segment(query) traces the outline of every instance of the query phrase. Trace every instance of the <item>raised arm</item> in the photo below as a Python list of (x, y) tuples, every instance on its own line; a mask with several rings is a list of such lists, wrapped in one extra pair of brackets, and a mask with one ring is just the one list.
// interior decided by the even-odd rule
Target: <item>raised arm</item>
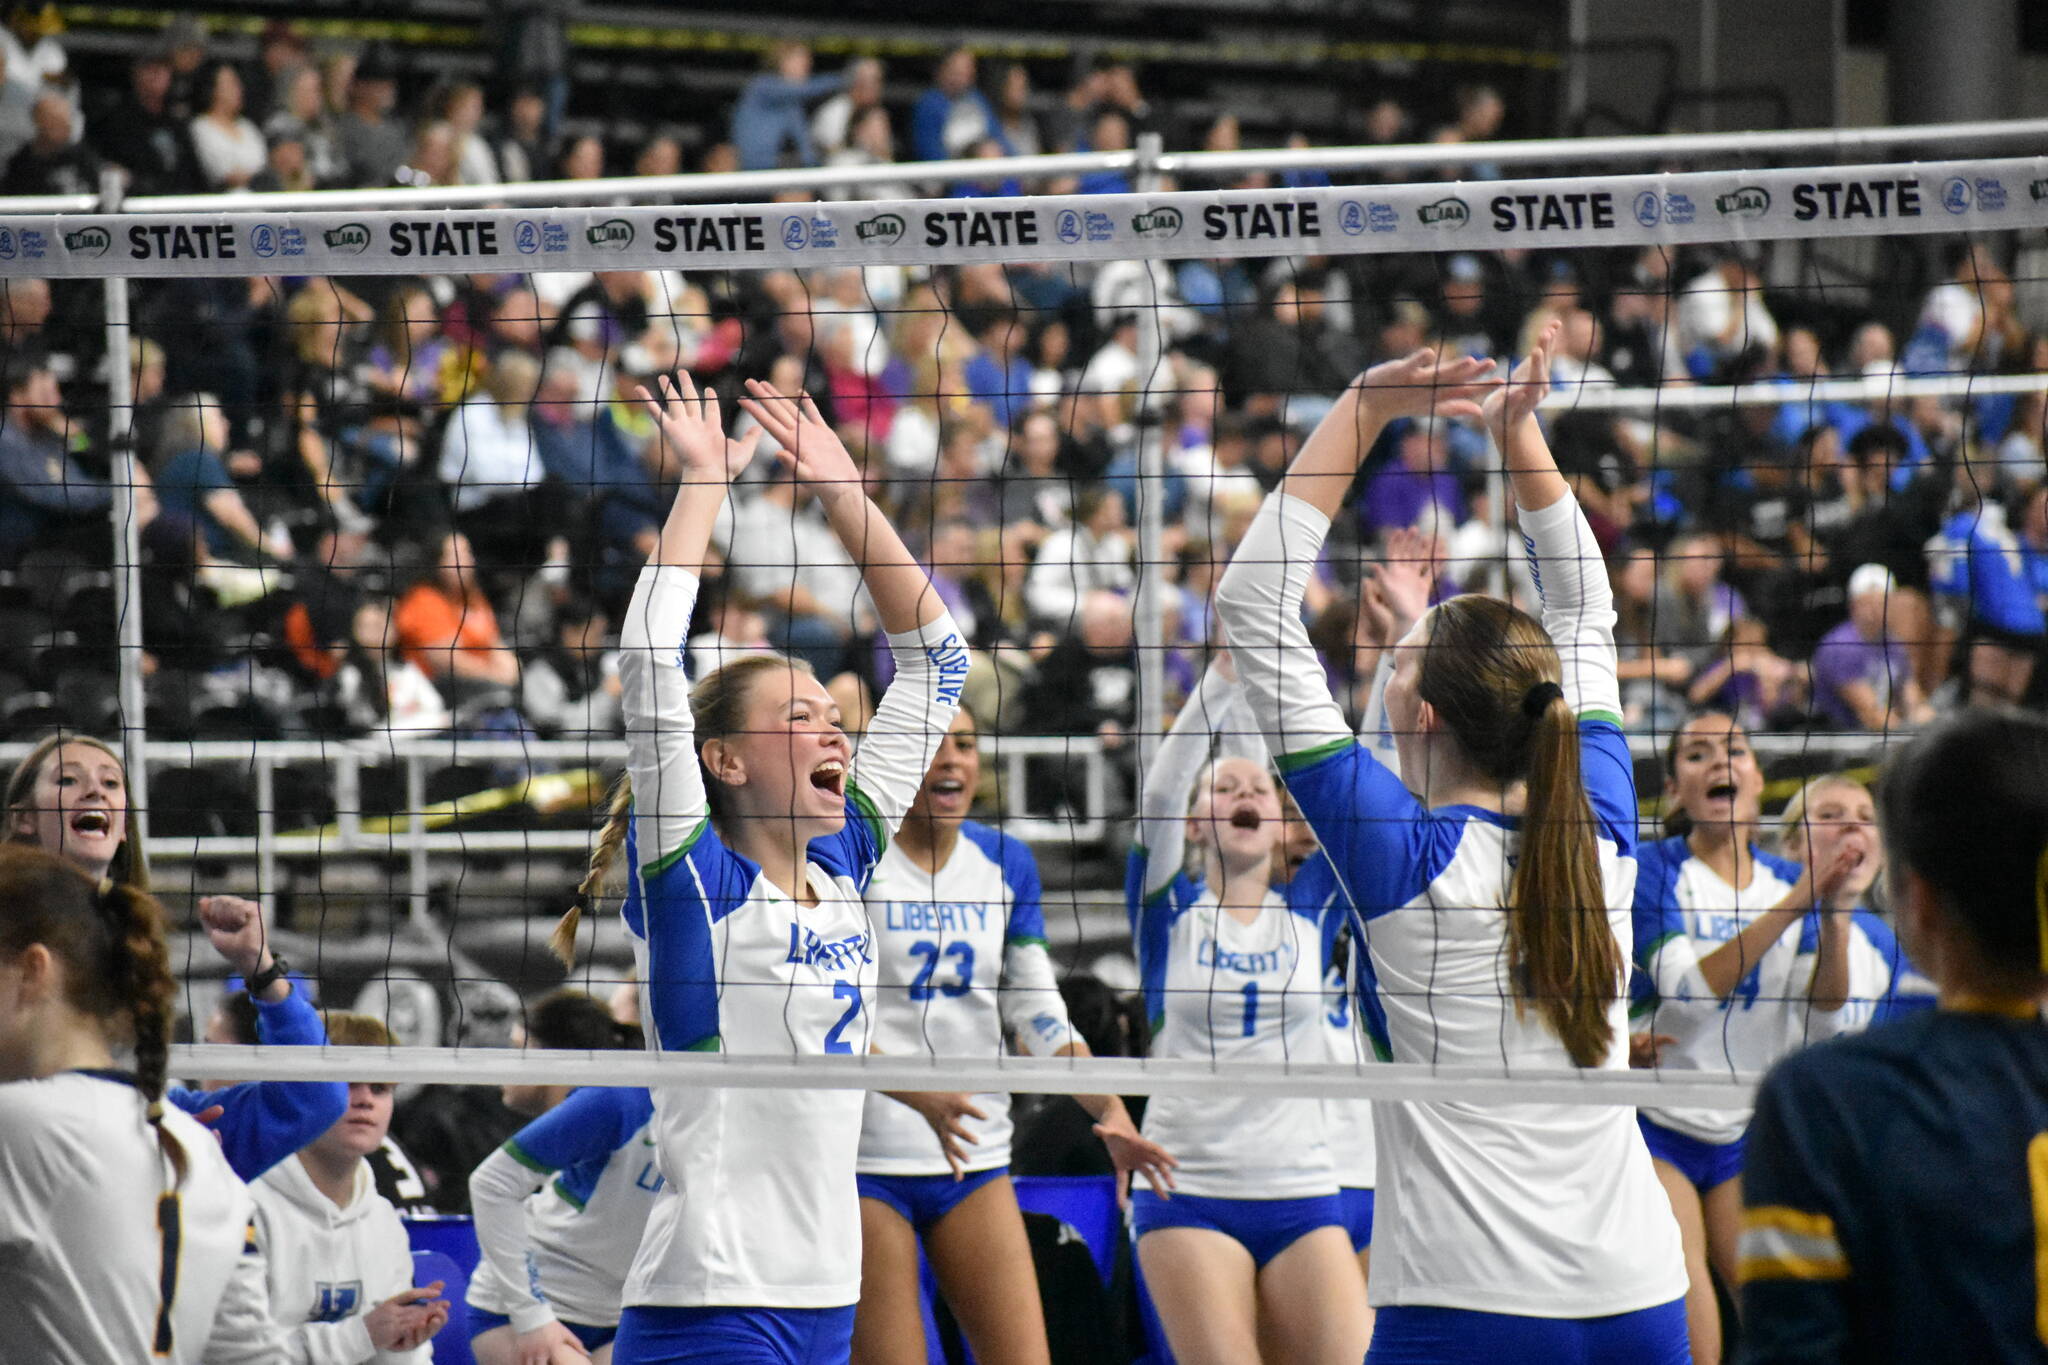
[(1209, 758), (1212, 738), (1226, 730), (1235, 687), (1212, 662), (1160, 743), (1149, 772), (1145, 774), (1139, 793), (1138, 822), (1132, 858), (1144, 865), (1139, 894), (1149, 901), (1183, 869), (1187, 816), (1195, 782)]
[(1551, 352), (1560, 324), (1552, 321), (1503, 387), (1490, 394), (1481, 406), (1485, 424), (1501, 450), (1517, 507), (1526, 549), (1542, 600), (1542, 622), (1561, 656), (1563, 692), (1579, 717), (1620, 723), (1621, 711), (1613, 631), (1616, 618), (1604, 556), (1567, 482), (1559, 472), (1535, 413), (1549, 389)]
[(800, 484), (816, 493), (833, 533), (860, 568), (896, 665), (895, 675), (879, 703), (855, 755), (849, 795), (887, 838), (902, 823), (961, 701), (970, 661), (964, 639), (923, 567), (916, 561), (884, 514), (867, 495), (861, 472), (807, 394), (789, 398), (765, 383), (751, 380), (742, 406), (781, 448), (776, 452)]
[(662, 398), (640, 390), (679, 466), (682, 482), (649, 563), (643, 568), (621, 627), (620, 673), (622, 707), (635, 809), (637, 852), (643, 864), (656, 863), (684, 847), (709, 814), (695, 748), (684, 649), (710, 534), (728, 490), (732, 472), (751, 460), (758, 432), (734, 443), (726, 440), (715, 395), (698, 394), (686, 373), (677, 380), (662, 380)]

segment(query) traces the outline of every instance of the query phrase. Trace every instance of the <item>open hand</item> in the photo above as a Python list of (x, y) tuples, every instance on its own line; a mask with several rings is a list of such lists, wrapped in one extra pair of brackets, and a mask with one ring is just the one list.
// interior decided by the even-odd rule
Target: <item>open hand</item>
[(781, 447), (776, 456), (799, 482), (828, 502), (844, 494), (866, 497), (862, 473), (834, 430), (825, 422), (808, 393), (787, 396), (765, 381), (749, 380), (746, 385), (749, 395), (739, 403)]
[(1467, 356), (1444, 358), (1434, 349), (1426, 348), (1372, 367), (1355, 381), (1362, 399), (1379, 419), (1418, 418), (1434, 414), (1455, 415), (1476, 410), (1476, 402), (1501, 385), (1491, 361)]
[(589, 1352), (570, 1330), (559, 1321), (547, 1322), (528, 1332), (520, 1333), (515, 1338), (515, 1358), (518, 1365), (559, 1365), (566, 1361), (589, 1361)]
[(679, 456), (684, 482), (729, 484), (751, 461), (761, 433), (755, 430), (735, 441), (726, 437), (718, 397), (708, 388), (700, 394), (686, 371), (675, 376), (663, 375), (656, 381), (662, 397), (658, 398), (644, 386), (638, 388), (638, 397), (656, 420), (664, 439)]
[(890, 1092), (890, 1096), (919, 1113), (938, 1136), (943, 1152), (956, 1180), (963, 1178), (968, 1157), (967, 1146), (978, 1144), (978, 1139), (966, 1128), (965, 1118), (985, 1119), (986, 1115), (975, 1106), (970, 1095), (957, 1092)]
[[(1541, 332), (1528, 355), (1512, 370), (1505, 383), (1491, 392), (1478, 404), (1476, 413), (1495, 442), (1505, 448), (1507, 433), (1519, 423), (1532, 417), (1551, 390), (1550, 378), (1555, 345), (1562, 323), (1554, 319)], [(1474, 415), (1470, 410), (1460, 409), (1466, 415)]]
[(1119, 1202), (1125, 1202), (1132, 1176), (1142, 1176), (1160, 1198), (1170, 1198), (1175, 1185), (1173, 1173), (1179, 1162), (1163, 1147), (1140, 1134), (1119, 1103), (1093, 1127), (1093, 1132), (1105, 1144), (1117, 1174)]
[(1382, 645), (1396, 645), (1426, 612), (1434, 585), (1431, 568), (1434, 562), (1432, 539), (1414, 528), (1398, 528), (1387, 533), (1385, 557), (1372, 569), (1367, 609), (1382, 632)]

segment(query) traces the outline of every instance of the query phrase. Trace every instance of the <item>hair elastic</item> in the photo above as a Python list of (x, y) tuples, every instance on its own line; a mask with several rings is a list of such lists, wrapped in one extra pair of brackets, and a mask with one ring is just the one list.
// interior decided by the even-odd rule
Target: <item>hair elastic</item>
[(103, 909), (114, 892), (115, 884), (109, 876), (103, 876), (97, 881), (96, 896), (99, 903)]
[(1532, 720), (1539, 719), (1554, 701), (1562, 699), (1564, 695), (1561, 685), (1557, 682), (1545, 680), (1530, 687), (1522, 699), (1522, 712)]

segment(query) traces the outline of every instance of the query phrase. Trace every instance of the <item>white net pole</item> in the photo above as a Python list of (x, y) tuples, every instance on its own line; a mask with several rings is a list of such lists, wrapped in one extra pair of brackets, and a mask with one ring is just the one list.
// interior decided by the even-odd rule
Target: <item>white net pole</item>
[[(134, 366), (131, 360), (130, 287), (126, 277), (110, 276), (103, 281), (108, 402), (108, 441), (113, 457), (110, 514), (113, 543), (114, 594), (118, 648), (116, 662), (123, 762), (127, 771), (132, 835), (147, 850), (149, 774), (146, 761), (146, 705), (143, 673), (142, 570), (139, 520), (136, 503), (139, 457), (135, 447)], [(124, 181), (122, 172), (111, 168), (102, 173), (102, 204), (107, 211), (119, 211)]]

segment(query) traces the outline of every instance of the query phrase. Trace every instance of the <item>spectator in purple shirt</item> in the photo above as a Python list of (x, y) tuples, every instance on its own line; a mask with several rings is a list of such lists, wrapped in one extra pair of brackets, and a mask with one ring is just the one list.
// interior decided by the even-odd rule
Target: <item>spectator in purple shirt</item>
[(1415, 525), (1431, 503), (1442, 507), (1454, 525), (1463, 519), (1463, 499), (1457, 476), (1450, 470), (1440, 422), (1413, 422), (1395, 436), (1395, 460), (1372, 475), (1359, 502), (1359, 514), (1363, 529), (1369, 534)]
[(1891, 636), (1888, 607), (1896, 580), (1881, 564), (1860, 566), (1849, 579), (1850, 618), (1825, 635), (1815, 650), (1811, 666), (1814, 704), (1818, 712), (1836, 728), (1885, 732), (1902, 724), (1920, 724), (1931, 717), (1931, 710), (1911, 673), (1906, 645)]

